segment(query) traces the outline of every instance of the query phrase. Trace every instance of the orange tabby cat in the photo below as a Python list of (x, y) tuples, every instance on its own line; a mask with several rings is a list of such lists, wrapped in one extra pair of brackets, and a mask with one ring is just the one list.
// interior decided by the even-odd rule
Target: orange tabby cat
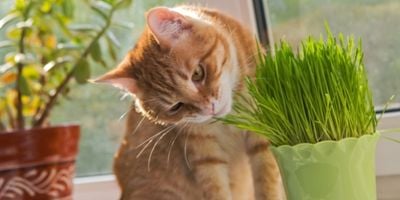
[(256, 47), (254, 36), (234, 19), (217, 11), (204, 8), (190, 7), (180, 7), (172, 8), (156, 7), (147, 12), (147, 27), (134, 48), (117, 68), (99, 78), (97, 82), (109, 83), (129, 92), (135, 96), (135, 105), (129, 113), (126, 134), (115, 161), (115, 173), (122, 190), (122, 200), (228, 200), (235, 199), (239, 200), (262, 199), (278, 200), (282, 198), (279, 173), (274, 159), (268, 148), (268, 143), (255, 135), (215, 121), (213, 117), (221, 117), (231, 112), (233, 93), (244, 92), (243, 77), (254, 75)]

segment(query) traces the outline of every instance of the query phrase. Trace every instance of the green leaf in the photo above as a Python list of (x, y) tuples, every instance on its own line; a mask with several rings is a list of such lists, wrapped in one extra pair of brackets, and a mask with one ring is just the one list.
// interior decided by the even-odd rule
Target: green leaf
[(112, 42), (116, 47), (120, 47), (121, 45), (119, 41), (115, 35), (112, 31), (107, 31), (106, 35), (108, 39), (112, 41)]
[(32, 28), (33, 24), (33, 20), (32, 19), (28, 19), (28, 20), (20, 22), (19, 21), (16, 25), (16, 27), (21, 29), (26, 28)]
[(69, 26), (68, 29), (72, 31), (82, 32), (86, 32), (99, 31), (100, 27), (96, 25), (92, 24), (73, 24)]
[(55, 20), (60, 27), (64, 34), (65, 34), (69, 37), (72, 38), (73, 36), (69, 29), (68, 29), (67, 25), (68, 21), (65, 17), (61, 15), (57, 15), (55, 18)]
[(94, 1), (96, 2), (92, 3), (94, 7), (95, 6), (99, 9), (106, 11), (110, 11), (112, 8), (112, 7), (109, 3), (102, 1)]
[(108, 67), (107, 63), (103, 60), (100, 60), (99, 62), (104, 68), (108, 68)]
[(11, 41), (5, 40), (7, 41), (0, 41), (0, 48), (5, 48), (14, 46), (15, 44)]
[(115, 5), (117, 9), (127, 8), (130, 7), (133, 1), (134, 0), (120, 0), (116, 2)]
[(48, 1), (44, 1), (40, 8), (40, 10), (44, 13), (49, 13), (51, 11), (52, 7), (52, 3)]
[(135, 26), (135, 24), (131, 22), (121, 21), (116, 21), (112, 23), (114, 24), (112, 25), (118, 26), (122, 28), (129, 29), (133, 29)]
[(17, 10), (21, 10), (21, 11), (25, 9), (26, 5), (27, 2), (24, 0), (16, 0), (15, 2), (15, 6)]
[(82, 84), (86, 83), (87, 81), (90, 77), (90, 67), (88, 61), (84, 59), (82, 59), (77, 63), (77, 67), (75, 71), (74, 72), (74, 77), (77, 82), (77, 83)]
[(6, 63), (2, 65), (0, 65), (0, 74), (2, 74), (6, 72), (12, 68), (13, 66), (14, 68), (14, 64), (9, 62)]
[(51, 61), (44, 65), (43, 69), (46, 73), (47, 72), (53, 69), (54, 67), (65, 64), (66, 63), (70, 62), (74, 60), (75, 59), (69, 56), (63, 56), (65, 57), (60, 57), (55, 60)]
[(118, 60), (117, 59), (117, 54), (114, 48), (114, 46), (112, 42), (109, 38), (107, 38), (108, 52), (110, 56), (113, 60), (114, 61)]
[(109, 4), (111, 6), (114, 4), (115, 0), (102, 0), (103, 2)]
[(73, 18), (74, 11), (75, 7), (73, 1), (71, 0), (64, 0), (63, 2), (62, 9), (65, 16), (69, 18)]
[(7, 36), (9, 39), (13, 39), (15, 40), (19, 39), (19, 38), (21, 34), (21, 29), (14, 27), (10, 27), (10, 30), (9, 28), (7, 32)]
[(83, 46), (81, 45), (79, 45), (71, 43), (61, 43), (57, 44), (57, 49), (62, 50), (78, 50), (83, 48)]
[(27, 81), (25, 77), (23, 76), (21, 76), (21, 78), (19, 82), (19, 87), (22, 95), (26, 95), (27, 96), (31, 95), (31, 90)]
[(0, 29), (4, 28), (6, 25), (10, 23), (15, 19), (19, 17), (18, 13), (13, 12), (8, 14), (0, 20)]
[(101, 62), (102, 58), (102, 55), (100, 45), (98, 41), (96, 42), (95, 42), (91, 48), (90, 54), (94, 61), (99, 62)]
[(108, 18), (107, 14), (100, 8), (95, 4), (91, 4), (91, 7), (93, 10), (94, 11), (105, 20), (109, 19)]

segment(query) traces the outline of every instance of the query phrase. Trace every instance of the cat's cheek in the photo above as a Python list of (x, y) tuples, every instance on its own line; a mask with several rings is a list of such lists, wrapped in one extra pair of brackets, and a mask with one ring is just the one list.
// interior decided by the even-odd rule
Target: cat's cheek
[(230, 113), (231, 112), (232, 102), (231, 100), (227, 100), (223, 102), (222, 102), (220, 107), (216, 113), (215, 116), (218, 117), (222, 117)]
[(212, 117), (211, 115), (201, 115), (194, 117), (186, 118), (186, 121), (192, 123), (203, 123), (213, 118)]
[(224, 115), (230, 112), (231, 111), (232, 101), (232, 88), (231, 88), (229, 83), (227, 83), (222, 80), (221, 81), (220, 90), (217, 109), (216, 110), (216, 115)]

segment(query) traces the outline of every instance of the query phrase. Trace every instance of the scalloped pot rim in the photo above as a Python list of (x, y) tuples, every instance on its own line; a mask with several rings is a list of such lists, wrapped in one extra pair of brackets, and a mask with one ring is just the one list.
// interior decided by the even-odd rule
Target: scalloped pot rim
[(63, 123), (61, 124), (53, 125), (44, 127), (30, 128), (28, 128), (20, 130), (16, 130), (16, 129), (4, 131), (0, 131), (0, 135), (11, 134), (18, 134), (24, 132), (24, 133), (35, 132), (42, 130), (52, 130), (56, 129), (71, 128), (80, 128), (80, 125), (75, 123), (68, 124), (68, 123), (63, 124)]
[(370, 138), (378, 138), (382, 135), (378, 132), (373, 133), (375, 134), (367, 134), (357, 138), (355, 137), (350, 137), (342, 139), (337, 141), (333, 140), (327, 140), (316, 143), (302, 143), (291, 146), (291, 145), (272, 146), (273, 149), (286, 149), (290, 148), (291, 149), (296, 149), (310, 147), (316, 147), (323, 146), (327, 144), (344, 143), (350, 142), (351, 141), (355, 141), (362, 140)]

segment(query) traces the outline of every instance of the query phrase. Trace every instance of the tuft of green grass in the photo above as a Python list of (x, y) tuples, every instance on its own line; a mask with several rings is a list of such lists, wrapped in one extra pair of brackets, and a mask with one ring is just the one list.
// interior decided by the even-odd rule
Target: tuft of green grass
[(310, 38), (302, 42), (301, 47), (296, 54), (286, 41), (282, 41), (275, 48), (275, 54), (260, 54), (255, 79), (247, 78), (247, 87), (249, 96), (240, 96), (234, 105), (234, 112), (222, 119), (226, 123), (235, 125), (240, 128), (258, 133), (266, 137), (274, 146), (287, 145), (295, 145), (301, 143), (315, 143), (326, 140), (339, 140), (344, 138), (361, 136), (375, 133), (377, 124), (371, 92), (368, 85), (367, 77), (363, 61), (363, 54), (360, 40), (356, 45), (352, 36), (346, 38), (341, 34), (336, 38), (328, 31), (327, 40)]

